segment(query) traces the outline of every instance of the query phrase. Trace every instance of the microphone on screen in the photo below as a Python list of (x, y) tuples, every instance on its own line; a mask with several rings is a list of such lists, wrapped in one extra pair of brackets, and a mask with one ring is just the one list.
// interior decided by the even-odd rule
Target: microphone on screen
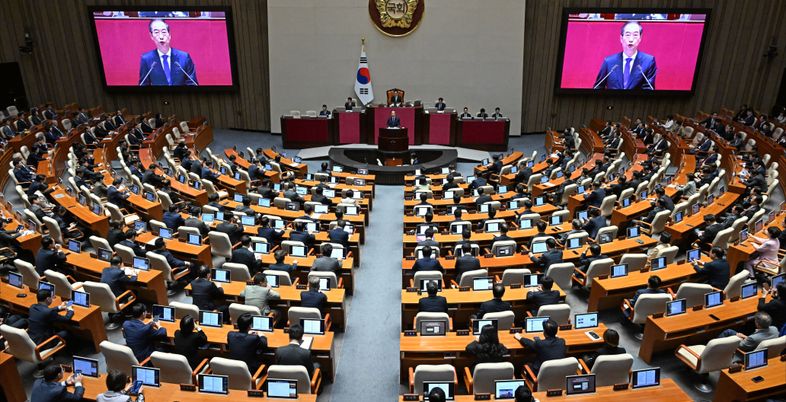
[(152, 71), (158, 63), (157, 61), (154, 61), (150, 66), (148, 71), (139, 83), (139, 84), (137, 85), (142, 86), (145, 81), (152, 72)]
[(593, 89), (597, 89), (615, 70), (620, 66), (618, 65), (614, 65), (608, 73), (593, 87)]
[(637, 65), (638, 68), (644, 78), (649, 86), (651, 90), (654, 90), (654, 86), (652, 84), (648, 79), (641, 66), (642, 65)]
[(199, 84), (183, 69), (180, 63), (176, 61), (175, 64), (189, 79), (195, 86), (198, 86)]

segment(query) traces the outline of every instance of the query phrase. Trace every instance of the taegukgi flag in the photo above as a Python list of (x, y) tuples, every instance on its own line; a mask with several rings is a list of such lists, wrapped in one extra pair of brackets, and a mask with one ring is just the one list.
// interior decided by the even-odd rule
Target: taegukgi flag
[(364, 45), (361, 45), (361, 51), (360, 58), (356, 74), (356, 78), (354, 88), (355, 92), (361, 103), (365, 106), (371, 103), (374, 98), (369, 67)]

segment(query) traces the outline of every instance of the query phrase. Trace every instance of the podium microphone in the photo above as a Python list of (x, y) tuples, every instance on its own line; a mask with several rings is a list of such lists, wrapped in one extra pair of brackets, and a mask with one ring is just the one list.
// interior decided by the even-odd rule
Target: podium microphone
[(195, 86), (198, 86), (199, 84), (183, 69), (179, 62), (176, 61), (175, 64), (189, 79)]
[(651, 90), (654, 90), (654, 86), (652, 84), (648, 79), (641, 66), (642, 65), (637, 65), (638, 68), (645, 80), (650, 87)]
[(141, 86), (142, 86), (145, 81), (152, 72), (152, 71), (154, 68), (158, 63), (159, 62), (155, 61), (150, 65), (150, 67), (148, 71), (144, 77), (140, 81), (138, 85)]
[(597, 89), (615, 70), (620, 66), (618, 65), (614, 65), (610, 71), (593, 87), (593, 89)]

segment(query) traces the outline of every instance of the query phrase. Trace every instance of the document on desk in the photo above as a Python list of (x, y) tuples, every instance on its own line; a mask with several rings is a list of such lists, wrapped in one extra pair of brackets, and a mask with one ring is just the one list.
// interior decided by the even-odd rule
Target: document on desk
[(301, 344), (300, 342), (300, 347), (306, 350), (310, 350), (311, 346), (313, 342), (313, 337), (303, 337)]

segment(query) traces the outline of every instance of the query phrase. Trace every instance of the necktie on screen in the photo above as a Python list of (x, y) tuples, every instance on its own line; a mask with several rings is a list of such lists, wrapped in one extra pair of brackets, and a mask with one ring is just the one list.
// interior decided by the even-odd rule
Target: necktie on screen
[(633, 58), (626, 58), (626, 61), (623, 73), (624, 87), (625, 88), (627, 88), (630, 76), (631, 63), (632, 59)]
[[(168, 55), (162, 55), (163, 63), (163, 69), (168, 83), (170, 84), (172, 83), (171, 78), (171, 73), (169, 61), (168, 59)], [(626, 80), (627, 83), (627, 77), (625, 80)], [(627, 72), (627, 67), (626, 70)]]

